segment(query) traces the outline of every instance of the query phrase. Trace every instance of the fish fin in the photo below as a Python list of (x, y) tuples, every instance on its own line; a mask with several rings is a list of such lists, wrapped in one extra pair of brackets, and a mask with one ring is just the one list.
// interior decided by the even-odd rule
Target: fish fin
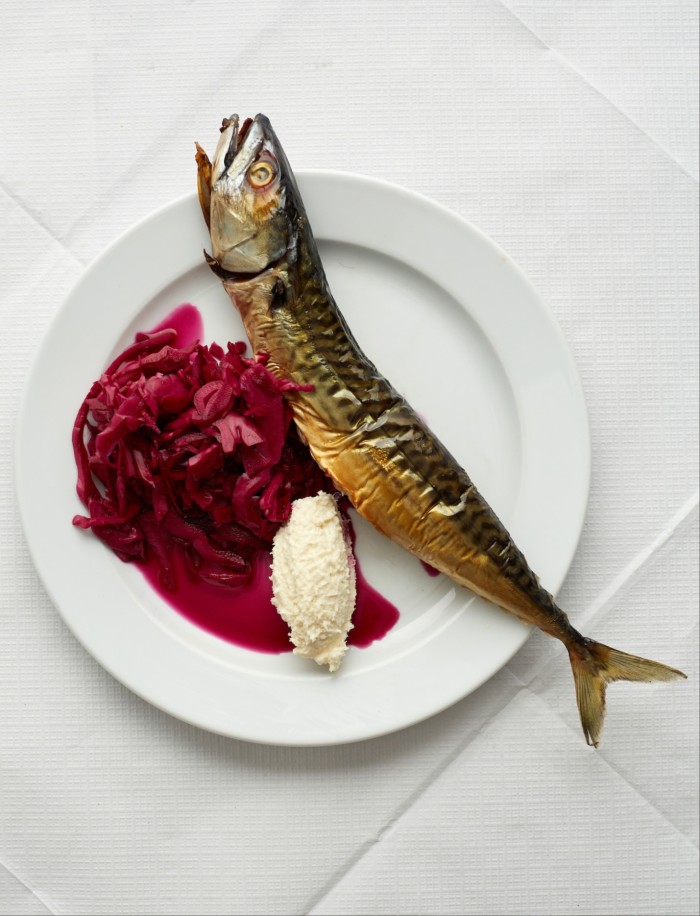
[(668, 681), (687, 677), (681, 671), (656, 662), (622, 652), (591, 640), (586, 639), (568, 647), (575, 682), (576, 696), (582, 726), (588, 745), (598, 747), (605, 714), (605, 691), (608, 683), (619, 680), (645, 682)]
[(197, 166), (197, 179), (198, 195), (202, 212), (208, 228), (210, 227), (212, 165), (206, 153), (199, 144), (195, 141), (196, 151), (195, 157)]
[(278, 276), (272, 289), (271, 294), (270, 304), (273, 309), (283, 306), (287, 300), (287, 289), (283, 281)]
[(208, 254), (207, 250), (203, 250), (204, 257), (207, 264), (210, 268), (220, 279), (224, 280), (235, 279), (238, 275), (224, 269), (215, 258)]

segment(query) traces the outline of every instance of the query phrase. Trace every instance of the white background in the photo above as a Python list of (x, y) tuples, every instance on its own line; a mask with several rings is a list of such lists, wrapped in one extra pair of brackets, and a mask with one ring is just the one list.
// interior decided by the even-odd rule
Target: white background
[[(698, 149), (697, 3), (693, 0), (484, 0), (313, 2), (10, 2), (0, 11), (0, 203), (2, 319), (6, 343), (1, 372), (0, 912), (35, 914), (287, 913), (690, 914), (698, 912), (697, 249)], [(250, 745), (201, 732), (152, 708), (116, 682), (87, 655), (62, 623), (37, 579), (24, 543), (14, 499), (12, 457), (18, 402), (30, 362), (47, 323), (84, 268), (116, 234), (193, 186), (192, 140), (212, 148), (223, 114), (268, 113), (296, 168), (334, 168), (382, 177), (434, 197), (480, 227), (520, 262), (556, 316), (577, 361), (590, 413), (593, 468), (589, 509), (580, 547), (559, 599), (578, 626), (601, 640), (679, 665), (691, 678), (676, 686), (613, 685), (603, 746), (595, 753), (580, 735), (567, 662), (560, 646), (535, 634), (509, 665), (475, 694), (427, 722), (388, 737), (345, 747), (304, 750)]]

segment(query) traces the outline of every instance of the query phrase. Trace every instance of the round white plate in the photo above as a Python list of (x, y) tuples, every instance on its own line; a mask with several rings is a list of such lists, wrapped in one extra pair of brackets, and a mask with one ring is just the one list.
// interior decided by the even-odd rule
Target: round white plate
[[(400, 608), (400, 621), (386, 637), (365, 649), (351, 649), (335, 676), (292, 654), (265, 655), (231, 645), (193, 626), (153, 592), (137, 569), (121, 562), (96, 538), (72, 526), (71, 517), (82, 509), (75, 492), (76, 473), (70, 442), (74, 416), (92, 381), (138, 330), (152, 327), (179, 303), (193, 302), (203, 315), (206, 342), (245, 339), (239, 316), (201, 256), (209, 238), (194, 194), (153, 214), (118, 239), (90, 266), (56, 315), (40, 347), (25, 391), (17, 442), (17, 488), (26, 535), (37, 570), (63, 618), (88, 651), (121, 682), (159, 708), (200, 727), (237, 738), (280, 745), (321, 745), (354, 741), (394, 731), (433, 715), (474, 690), (503, 666), (527, 639), (529, 629), (441, 576), (431, 579), (416, 560), (363, 524), (357, 523), (359, 560), (369, 581)], [(468, 470), (548, 588), (555, 592), (563, 581), (578, 542), (587, 502), (590, 456), (588, 424), (580, 383), (571, 357), (555, 321), (519, 268), (480, 231), (436, 203), (390, 184), (346, 173), (300, 172), (299, 183), (335, 297), (361, 346)]]

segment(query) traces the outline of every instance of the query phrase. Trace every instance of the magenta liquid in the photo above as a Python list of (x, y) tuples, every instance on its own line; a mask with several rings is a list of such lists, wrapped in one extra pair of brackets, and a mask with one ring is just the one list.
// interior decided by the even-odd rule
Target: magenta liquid
[(210, 584), (192, 577), (180, 549), (174, 549), (173, 566), (177, 585), (174, 591), (164, 589), (159, 580), (159, 562), (153, 559), (138, 565), (148, 582), (163, 599), (191, 622), (215, 636), (248, 649), (269, 653), (281, 653), (292, 649), (287, 625), (277, 613), (271, 602), (272, 590), (270, 579), (270, 554), (261, 551), (253, 559), (251, 581), (246, 585), (235, 589)]
[(176, 330), (177, 336), (174, 342), (174, 346), (184, 348), (196, 341), (201, 341), (203, 337), (203, 322), (199, 310), (192, 304), (186, 303), (174, 308), (159, 324), (145, 333), (152, 334), (170, 328)]
[[(266, 653), (280, 653), (293, 650), (287, 625), (278, 614), (272, 603), (272, 586), (270, 580), (270, 554), (264, 550), (254, 556), (252, 564), (253, 573), (249, 584), (234, 589), (210, 584), (193, 579), (180, 549), (173, 550), (173, 565), (177, 586), (174, 592), (163, 588), (159, 580), (159, 563), (153, 559), (137, 564), (150, 585), (167, 603), (191, 622), (215, 636), (244, 648)], [(357, 587), (357, 601), (353, 619), (354, 626), (348, 637), (348, 644), (364, 647), (381, 638), (394, 626), (399, 616), (399, 611), (367, 582), (358, 565), (356, 569)]]
[(420, 562), (425, 572), (431, 577), (435, 577), (440, 575), (440, 571), (435, 568), (429, 564), (421, 560)]

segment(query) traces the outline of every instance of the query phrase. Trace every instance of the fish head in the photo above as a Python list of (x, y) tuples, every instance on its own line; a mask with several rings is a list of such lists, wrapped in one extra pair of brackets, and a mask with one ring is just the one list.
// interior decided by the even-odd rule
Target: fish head
[(295, 223), (301, 204), (296, 182), (283, 150), (267, 117), (259, 114), (240, 125), (237, 114), (223, 120), (219, 140), (212, 164), (198, 146), (198, 154), (200, 202), (210, 229), (213, 258), (219, 269), (229, 274), (256, 275), (280, 261), (288, 251), (294, 239)]

